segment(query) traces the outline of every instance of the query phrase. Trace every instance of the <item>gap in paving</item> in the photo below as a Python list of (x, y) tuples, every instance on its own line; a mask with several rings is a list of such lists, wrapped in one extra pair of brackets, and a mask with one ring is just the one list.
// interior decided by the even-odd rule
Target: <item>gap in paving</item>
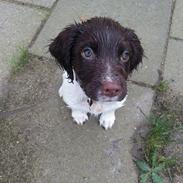
[(172, 36), (170, 36), (170, 40), (171, 39), (178, 41), (183, 41), (183, 39), (181, 38), (176, 37)]
[(40, 33), (48, 19), (50, 15), (50, 13), (45, 17), (47, 18), (43, 19), (35, 34), (30, 42), (30, 45), (29, 43), (28, 48), (29, 48), (33, 45)]
[(40, 26), (37, 30), (29, 45), (28, 44), (28, 48), (31, 48), (35, 42), (41, 31), (49, 18), (53, 10), (56, 6), (56, 5), (59, 0), (56, 0), (53, 4), (51, 8), (50, 8), (47, 16), (42, 22)]
[(130, 78), (128, 81), (133, 84), (136, 85), (147, 88), (154, 89), (155, 85), (152, 85), (144, 82), (132, 80)]
[(46, 7), (39, 5), (29, 3), (25, 2), (26, 3), (14, 0), (1, 0), (2, 2), (6, 2), (13, 3), (18, 5), (25, 6), (32, 8), (41, 9), (47, 11), (49, 11), (51, 8)]
[(164, 71), (166, 58), (168, 49), (169, 42), (170, 36), (171, 27), (174, 13), (175, 8), (176, 4), (176, 0), (173, 0), (172, 4), (170, 17), (169, 22), (169, 26), (168, 30), (167, 39), (166, 38), (164, 49), (162, 58), (162, 62), (160, 66), (160, 71), (161, 75), (158, 80), (157, 82), (157, 86), (164, 78)]

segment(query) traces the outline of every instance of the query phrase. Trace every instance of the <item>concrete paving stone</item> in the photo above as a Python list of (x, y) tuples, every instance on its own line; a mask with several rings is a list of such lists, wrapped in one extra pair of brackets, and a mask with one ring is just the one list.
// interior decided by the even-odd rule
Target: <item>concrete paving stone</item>
[(183, 95), (183, 81), (182, 83), (183, 75), (183, 63), (182, 65), (183, 57), (183, 51), (182, 53), (183, 47), (183, 43), (182, 41), (178, 41), (171, 39), (170, 40), (168, 46), (168, 50), (165, 64), (164, 79), (168, 81), (171, 88), (178, 94), (179, 94)]
[(172, 18), (171, 32), (171, 36), (183, 39), (183, 20), (182, 22), (183, 18), (183, 1), (181, 0), (176, 0), (176, 5), (174, 11), (173, 20)]
[(95, 16), (108, 16), (113, 18), (120, 22), (124, 26), (126, 26), (136, 30), (137, 33), (142, 40), (143, 46), (145, 50), (145, 54), (149, 59), (144, 58), (143, 66), (139, 68), (139, 72), (135, 72), (132, 78), (133, 80), (146, 82), (147, 83), (153, 84), (157, 81), (158, 77), (158, 73), (157, 71), (162, 61), (163, 51), (168, 32), (168, 28), (170, 16), (172, 1), (170, 0), (163, 1), (155, 0), (154, 1), (148, 0), (122, 0), (124, 1), (118, 0), (111, 1), (103, 0), (96, 1), (86, 0), (80, 0), (82, 1), (73, 0), (71, 1), (63, 0), (59, 1), (53, 12), (31, 50), (35, 54), (42, 56), (50, 56), (46, 53), (48, 48), (47, 46), (50, 42), (50, 39), (54, 38), (65, 26), (74, 22), (74, 20), (79, 21), (79, 17), (83, 17), (88, 18)]
[(12, 111), (13, 110), (27, 106), (31, 106), (45, 101), (49, 99), (51, 97), (57, 96), (58, 94), (57, 90), (59, 89), (61, 82), (61, 77), (62, 79), (61, 73), (59, 68), (54, 61), (50, 61), (48, 60), (35, 57), (32, 57), (24, 67), (23, 72), (19, 71), (16, 75), (12, 75), (9, 82), (8, 83), (8, 100), (6, 100), (6, 105), (4, 106), (4, 110)]
[(54, 3), (56, 0), (17, 0), (17, 1), (25, 3), (34, 4), (32, 5), (37, 5), (49, 8), (51, 8)]
[[(16, 136), (11, 140), (12, 148), (10, 153), (9, 148), (10, 141), (5, 141), (1, 152), (3, 157), (0, 169), (3, 173), (2, 176), (3, 180), (12, 180), (15, 182), (26, 182), (26, 177), (35, 183), (46, 183), (50, 182), (55, 183), (83, 183), (87, 182), (94, 183), (118, 183), (120, 182), (137, 183), (137, 172), (130, 153), (133, 143), (131, 138), (136, 128), (144, 118), (143, 114), (140, 112), (139, 107), (148, 116), (152, 105), (153, 97), (153, 91), (150, 89), (129, 84), (129, 97), (127, 101), (126, 106), (120, 109), (116, 113), (116, 122), (114, 126), (111, 130), (106, 131), (99, 126), (96, 117), (91, 117), (83, 126), (79, 126), (73, 123), (70, 111), (58, 96), (57, 92), (61, 70), (59, 73), (56, 64), (52, 65), (47, 61), (40, 61), (40, 65), (36, 66), (38, 60), (33, 60), (33, 65), (29, 63), (25, 69), (25, 73), (29, 71), (27, 78), (21, 77), (21, 73), (18, 74), (9, 90), (9, 95), (7, 103), (7, 110), (11, 109), (19, 108), (26, 103), (28, 105), (32, 105), (31, 98), (34, 97), (34, 86), (38, 88), (36, 93), (41, 93), (47, 96), (42, 98), (42, 103), (36, 104), (29, 109), (9, 116), (5, 121), (0, 123), (0, 125), (9, 124), (8, 129), (13, 131), (7, 133)], [(42, 73), (39, 81), (33, 79), (29, 70), (32, 70), (36, 79), (45, 68), (46, 72)], [(14, 88), (19, 88), (19, 92), (14, 95)], [(42, 89), (48, 85), (50, 90)], [(7, 179), (7, 170), (11, 173)], [(26, 96), (23, 103), (21, 96)], [(44, 75), (48, 77), (43, 82)], [(48, 69), (52, 70), (47, 74)], [(6, 156), (9, 152), (11, 156)], [(17, 151), (19, 155), (16, 158)], [(53, 82), (53, 86), (49, 85)], [(14, 104), (12, 108), (11, 102)], [(21, 175), (22, 169), (24, 173)]]
[(5, 89), (3, 86), (5, 85), (10, 69), (10, 62), (13, 56), (13, 55), (17, 55), (18, 49), (18, 47), (28, 46), (28, 45), (36, 32), (36, 31), (40, 25), (42, 20), (46, 17), (46, 12), (30, 8), (17, 5), (13, 3), (4, 2), (0, 2), (0, 51), (0, 98), (4, 92), (5, 94)]

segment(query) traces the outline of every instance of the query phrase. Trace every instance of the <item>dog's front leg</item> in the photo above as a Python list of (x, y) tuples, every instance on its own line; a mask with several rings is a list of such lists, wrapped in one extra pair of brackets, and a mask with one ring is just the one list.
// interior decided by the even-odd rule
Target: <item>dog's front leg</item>
[(115, 110), (111, 110), (113, 111), (110, 111), (102, 113), (99, 120), (100, 126), (103, 126), (106, 130), (112, 127), (115, 121)]
[(84, 125), (83, 124), (87, 119), (88, 121), (88, 116), (86, 112), (84, 112), (77, 110), (73, 110), (72, 108), (72, 116), (75, 122), (80, 125)]

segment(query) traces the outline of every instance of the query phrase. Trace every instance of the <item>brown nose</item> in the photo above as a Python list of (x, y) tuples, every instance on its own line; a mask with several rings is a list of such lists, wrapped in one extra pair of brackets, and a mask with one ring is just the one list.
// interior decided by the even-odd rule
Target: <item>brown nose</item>
[(119, 95), (119, 93), (120, 93), (122, 88), (121, 87), (120, 85), (115, 82), (113, 82), (105, 81), (104, 83), (103, 81), (102, 90), (103, 95), (110, 97), (113, 97)]

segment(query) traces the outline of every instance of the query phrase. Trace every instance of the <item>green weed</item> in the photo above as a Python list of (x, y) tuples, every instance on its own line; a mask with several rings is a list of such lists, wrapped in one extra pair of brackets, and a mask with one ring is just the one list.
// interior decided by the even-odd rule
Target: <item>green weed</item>
[(174, 160), (169, 158), (163, 157), (158, 156), (158, 152), (155, 150), (150, 156), (150, 162), (149, 162), (142, 160), (136, 160), (136, 164), (140, 171), (140, 174), (139, 179), (140, 183), (146, 183), (150, 180), (154, 183), (163, 183), (163, 179), (161, 175), (162, 171), (163, 172), (171, 166), (172, 166), (177, 162)]
[(28, 62), (29, 56), (28, 50), (25, 48), (19, 48), (18, 53), (15, 57), (14, 55), (11, 60), (12, 72), (15, 73), (18, 71)]
[(166, 81), (161, 81), (156, 87), (155, 85), (155, 90), (162, 93), (166, 92), (169, 88), (169, 83)]
[(151, 116), (150, 119), (149, 119), (152, 125), (152, 127), (145, 141), (145, 152), (147, 157), (149, 157), (151, 152), (153, 152), (157, 149), (161, 150), (163, 148), (168, 144), (170, 140), (170, 136), (173, 124), (174, 123), (170, 120), (174, 120), (170, 118), (170, 119), (166, 116)]
[(171, 166), (175, 165), (176, 161), (173, 159), (166, 157), (162, 156), (162, 151), (165, 146), (170, 142), (170, 136), (172, 128), (172, 123), (171, 119), (166, 116), (152, 116), (154, 117), (150, 117), (149, 121), (151, 122), (152, 126), (150, 131), (147, 136), (145, 140), (145, 150), (144, 148), (145, 154), (145, 159), (143, 160), (136, 160), (135, 162), (140, 172), (140, 174), (139, 179), (140, 183), (146, 183), (150, 180), (154, 183), (163, 183), (162, 173), (169, 169)]

